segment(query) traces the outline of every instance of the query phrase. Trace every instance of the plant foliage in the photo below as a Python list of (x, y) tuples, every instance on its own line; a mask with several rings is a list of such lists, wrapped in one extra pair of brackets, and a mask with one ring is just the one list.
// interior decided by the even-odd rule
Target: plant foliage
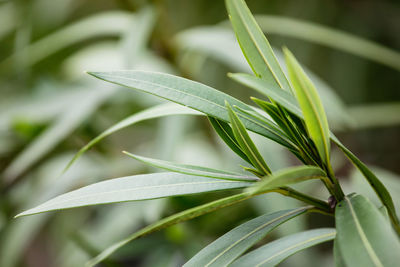
[[(394, 266), (400, 261), (399, 254), (392, 251), (400, 251), (400, 228), (392, 198), (383, 184), (372, 172), (331, 133), (323, 105), (315, 86), (292, 53), (285, 47), (284, 52), (288, 74), (284, 73), (267, 39), (243, 0), (226, 0), (226, 7), (239, 44), (254, 74), (230, 74), (234, 80), (256, 90), (266, 97), (262, 99), (251, 98), (256, 106), (249, 105), (225, 93), (200, 83), (169, 74), (141, 71), (90, 72), (89, 74), (102, 80), (160, 97), (187, 107), (183, 108), (169, 105), (155, 107), (126, 119), (101, 134), (78, 152), (67, 168), (85, 151), (106, 136), (124, 127), (146, 119), (177, 114), (206, 115), (216, 132), (231, 150), (244, 160), (246, 166), (242, 166), (247, 174), (158, 160), (127, 153), (131, 157), (143, 163), (170, 171), (166, 172), (118, 178), (93, 184), (59, 196), (18, 215), (22, 216), (63, 209), (128, 201), (136, 201), (216, 191), (245, 190), (239, 193), (178, 213), (146, 227), (129, 237), (111, 246), (89, 262), (87, 266), (92, 266), (107, 258), (116, 250), (134, 239), (163, 228), (245, 200), (257, 195), (274, 192), (302, 201), (306, 206), (297, 209), (285, 210), (262, 215), (238, 226), (210, 244), (195, 255), (185, 266), (274, 266), (299, 251), (323, 242), (335, 239), (335, 257), (338, 263), (343, 262), (348, 266)], [(345, 195), (332, 167), (330, 157), (332, 139), (362, 173), (375, 191), (388, 212), (391, 224), (366, 197), (360, 195)], [(314, 229), (287, 236), (268, 243), (252, 251), (246, 252), (277, 226), (296, 217), (311, 212), (316, 212), (336, 218), (336, 229)], [(283, 146), (295, 156), (304, 165), (272, 172), (267, 161), (263, 158), (249, 131), (256, 133)], [(328, 202), (293, 189), (290, 185), (308, 180), (323, 183), (330, 195)]]

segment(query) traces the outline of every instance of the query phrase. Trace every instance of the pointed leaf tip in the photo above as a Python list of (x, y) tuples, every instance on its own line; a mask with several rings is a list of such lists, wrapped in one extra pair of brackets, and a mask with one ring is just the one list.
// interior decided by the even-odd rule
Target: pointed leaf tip
[(292, 83), (295, 93), (297, 99), (304, 116), (306, 127), (309, 135), (316, 147), (319, 155), (325, 164), (329, 164), (330, 146), (330, 133), (327, 118), (321, 101), (314, 85), (310, 79), (306, 74), (297, 60), (294, 56), (285, 46), (283, 49), (290, 79)]

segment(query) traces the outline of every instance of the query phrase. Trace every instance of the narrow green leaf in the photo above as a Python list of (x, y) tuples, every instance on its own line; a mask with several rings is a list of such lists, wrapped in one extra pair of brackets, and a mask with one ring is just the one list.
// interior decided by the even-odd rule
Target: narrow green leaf
[[(265, 101), (252, 97), (251, 96), (252, 101), (256, 103), (263, 110), (270, 115), (273, 120), (278, 124), (282, 131), (284, 131), (287, 135), (291, 142), (295, 143), (295, 144), (299, 145), (298, 139), (299, 133), (292, 122), (289, 122), (288, 119), (289, 115), (288, 114), (286, 118), (286, 114), (282, 114), (281, 109), (284, 107), (280, 106), (279, 107), (274, 104), (270, 102)], [(296, 119), (298, 117), (291, 117), (292, 119)], [(301, 124), (301, 119), (300, 122)], [(295, 130), (296, 132), (293, 131)]]
[(285, 210), (263, 215), (253, 219), (233, 229), (204, 248), (186, 263), (183, 267), (198, 266), (210, 267), (227, 266), (248, 249), (263, 238), (270, 232), (281, 224), (297, 216), (306, 212), (309, 207), (302, 207), (297, 209)]
[[(204, 54), (205, 56), (210, 57), (228, 66), (233, 70), (237, 72), (247, 72), (251, 71), (246, 60), (242, 57), (240, 47), (232, 37), (231, 29), (222, 26), (202, 27), (192, 28), (179, 33), (177, 37), (177, 46), (185, 53), (192, 55)], [(303, 66), (304, 70), (314, 83), (319, 93), (327, 114), (330, 127), (335, 127), (342, 130), (353, 126), (354, 120), (348, 115), (346, 106), (343, 102), (329, 85), (308, 69)], [(282, 67), (284, 66), (284, 56), (277, 49), (273, 49), (274, 53)], [(392, 121), (399, 121), (397, 118)], [(274, 26), (279, 28), (279, 25)]]
[[(227, 110), (225, 106), (225, 101), (232, 105), (237, 106), (245, 110), (252, 110), (249, 106), (242, 102), (226, 94), (215, 89), (197, 82), (167, 74), (153, 72), (139, 71), (117, 71), (113, 72), (94, 72), (89, 74), (106, 81), (155, 95), (199, 111), (208, 115), (229, 123), (229, 118)], [(289, 148), (293, 147), (277, 133), (270, 125), (247, 119), (240, 115), (245, 127), (254, 132), (258, 133), (279, 143)], [(274, 124), (272, 121), (270, 124)]]
[(251, 163), (247, 156), (245, 155), (237, 142), (235, 138), (232, 130), (228, 123), (225, 122), (212, 117), (207, 116), (210, 122), (214, 129), (221, 138), (231, 149), (233, 151), (238, 155), (244, 160), (249, 163)]
[(149, 165), (160, 168), (179, 173), (205, 177), (223, 179), (227, 180), (246, 181), (256, 181), (260, 178), (254, 177), (246, 176), (236, 173), (214, 169), (199, 166), (189, 165), (171, 162), (155, 159), (145, 157), (136, 155), (127, 152), (123, 152), (127, 155), (137, 160)]
[(74, 156), (65, 168), (63, 172), (67, 171), (78, 158), (82, 156), (85, 152), (106, 137), (114, 133), (127, 127), (142, 121), (161, 117), (175, 115), (203, 115), (196, 111), (181, 106), (174, 103), (168, 103), (152, 107), (134, 114), (126, 118), (115, 124), (90, 141), (90, 142), (79, 150)]
[(337, 232), (337, 240), (340, 252), (347, 266), (366, 266), (364, 267), (373, 266), (377, 267), (392, 266), (397, 266), (400, 261), (400, 242), (397, 236), (391, 227), (377, 209), (368, 199), (361, 195), (352, 195), (347, 197), (336, 206), (335, 217)]
[(229, 74), (229, 78), (230, 77), (236, 81), (257, 91), (265, 95), (294, 114), (299, 115), (297, 116), (302, 117), (302, 113), (299, 107), (295, 98), (290, 92), (284, 91), (277, 87), (268, 83), (268, 82), (255, 76), (239, 73), (241, 74)]
[(237, 115), (232, 109), (230, 105), (226, 101), (226, 104), (232, 125), (232, 129), (236, 139), (243, 151), (249, 159), (254, 167), (255, 167), (264, 175), (270, 174), (271, 172), (269, 168), (248, 134), (245, 127)]
[(134, 240), (143, 236), (167, 227), (184, 221), (192, 219), (197, 217), (211, 212), (234, 204), (243, 201), (252, 197), (245, 193), (241, 193), (221, 199), (196, 207), (186, 210), (165, 218), (146, 227), (133, 234), (127, 238), (116, 243), (106, 249), (96, 257), (89, 261), (86, 266), (90, 267), (94, 266), (102, 261), (108, 257), (121, 247)]
[(347, 52), (388, 66), (400, 71), (400, 54), (399, 52), (366, 39), (361, 38), (353, 34), (345, 32), (312, 22), (292, 18), (269, 15), (257, 15), (256, 19), (262, 30), (269, 34), (274, 34), (291, 37), (311, 42)]
[(52, 199), (30, 210), (21, 213), (16, 217), (57, 210), (88, 206), (130, 201), (136, 201), (174, 196), (185, 195), (222, 190), (247, 187), (254, 183), (250, 182), (229, 181), (175, 173), (155, 173), (149, 174), (131, 176), (113, 179), (97, 183), (75, 190)]
[(251, 193), (263, 192), (271, 189), (281, 187), (292, 184), (301, 182), (312, 179), (326, 179), (326, 174), (321, 168), (313, 166), (300, 166), (298, 167), (292, 167), (285, 169), (279, 171), (267, 177), (261, 181), (257, 183), (252, 187), (248, 188), (247, 191)]
[(319, 154), (325, 164), (329, 164), (330, 145), (329, 128), (325, 112), (315, 87), (312, 82), (305, 73), (295, 58), (288, 49), (284, 49), (285, 57), (290, 78), (298, 101), (303, 112), (307, 129), (311, 139), (312, 139), (316, 146)]
[(394, 227), (397, 233), (400, 235), (400, 224), (392, 198), (390, 194), (384, 185), (372, 171), (361, 161), (349, 150), (339, 141), (335, 135), (331, 134), (331, 138), (351, 161), (358, 169), (363, 175), (376, 193), (382, 203), (387, 209), (389, 216)]
[(254, 266), (260, 267), (275, 266), (290, 256), (302, 250), (321, 243), (329, 241), (335, 238), (336, 232), (334, 228), (321, 228), (319, 229), (309, 230), (284, 237), (269, 243), (241, 257), (230, 265), (231, 267)]
[(246, 4), (243, 0), (226, 0), (226, 4), (230, 19), (237, 38), (243, 52), (249, 64), (252, 68), (255, 74), (256, 74), (270, 83), (275, 85), (288, 91), (290, 91), (290, 86), (276, 58), (268, 41), (258, 25)]

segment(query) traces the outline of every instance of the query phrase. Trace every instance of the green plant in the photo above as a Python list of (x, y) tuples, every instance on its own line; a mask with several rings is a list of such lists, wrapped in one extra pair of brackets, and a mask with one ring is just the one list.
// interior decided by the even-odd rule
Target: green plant
[[(119, 127), (149, 118), (175, 114), (207, 115), (214, 129), (230, 148), (249, 165), (242, 168), (250, 175), (152, 159), (127, 153), (131, 157), (150, 165), (165, 169), (171, 172), (140, 175), (120, 178), (94, 184), (57, 197), (18, 215), (22, 216), (55, 210), (126, 201), (134, 201), (223, 190), (246, 188), (243, 192), (178, 213), (146, 227), (124, 240), (110, 247), (87, 264), (92, 266), (101, 261), (125, 244), (137, 238), (168, 226), (184, 221), (265, 193), (275, 192), (307, 203), (305, 207), (262, 215), (235, 228), (196, 254), (185, 266), (266, 266), (275, 265), (296, 252), (319, 243), (334, 239), (334, 253), (337, 266), (343, 262), (349, 266), (394, 266), (400, 259), (398, 254), (391, 252), (400, 249), (399, 238), (400, 226), (391, 196), (377, 177), (330, 132), (324, 109), (313, 84), (289, 50), (284, 48), (288, 79), (282, 70), (268, 42), (243, 0), (227, 0), (226, 3), (233, 27), (242, 50), (255, 75), (241, 74), (230, 74), (233, 79), (265, 95), (266, 99), (251, 98), (258, 108), (246, 104), (226, 94), (205, 85), (182, 78), (166, 74), (140, 71), (120, 71), (90, 74), (100, 79), (146, 92), (199, 111), (195, 112), (171, 105), (167, 105), (139, 114), (103, 135), (107, 135)], [(362, 173), (375, 191), (383, 204), (382, 209), (387, 211), (391, 225), (382, 213), (363, 196), (355, 194), (345, 195), (330, 163), (330, 141), (336, 144)], [(241, 256), (248, 249), (279, 225), (295, 217), (310, 212), (315, 212), (335, 217), (336, 229), (318, 229), (302, 232), (279, 239)], [(246, 130), (257, 133), (284, 146), (302, 162), (304, 166), (293, 167), (272, 173)], [(330, 194), (328, 202), (292, 189), (289, 185), (312, 179), (321, 180)], [(90, 144), (78, 153), (74, 160), (88, 148)]]

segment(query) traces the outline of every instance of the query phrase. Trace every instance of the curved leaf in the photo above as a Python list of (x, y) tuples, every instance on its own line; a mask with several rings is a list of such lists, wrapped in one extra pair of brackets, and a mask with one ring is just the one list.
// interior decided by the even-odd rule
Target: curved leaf
[(308, 207), (302, 207), (300, 208), (275, 212), (270, 214), (265, 214), (249, 221), (233, 229), (213, 242), (198, 253), (185, 264), (184, 267), (199, 266), (211, 267), (226, 266), (233, 261), (249, 248), (267, 235), (271, 231), (281, 224), (307, 211)]
[(312, 246), (335, 239), (336, 230), (332, 228), (320, 228), (322, 229), (309, 230), (284, 237), (269, 243), (241, 257), (230, 266), (234, 267), (251, 266), (263, 267), (270, 266), (275, 266), (288, 257), (300, 251)]
[(285, 57), (290, 78), (298, 101), (303, 112), (307, 129), (311, 139), (313, 140), (317, 148), (319, 155), (325, 164), (329, 164), (330, 145), (329, 128), (325, 112), (315, 87), (312, 82), (305, 73), (295, 58), (288, 49), (284, 49)]
[(335, 217), (337, 232), (337, 241), (339, 246), (339, 250), (347, 266), (374, 266), (378, 267), (389, 266), (397, 266), (400, 261), (400, 242), (397, 236), (379, 211), (368, 199), (361, 195), (355, 195), (347, 197), (336, 206)]
[(137, 160), (149, 165), (160, 168), (175, 172), (192, 175), (213, 178), (223, 179), (227, 180), (246, 181), (256, 181), (260, 178), (247, 176), (231, 172), (214, 169), (198, 166), (182, 164), (155, 159), (145, 157), (132, 154), (124, 151), (125, 154)]
[(245, 182), (221, 180), (175, 173), (155, 173), (151, 174), (147, 174), (131, 176), (113, 179), (93, 184), (59, 196), (48, 201), (30, 210), (20, 213), (17, 217), (56, 210), (73, 208), (92, 205), (96, 205), (130, 201), (135, 201), (200, 193), (228, 189), (242, 188), (251, 185), (251, 182)]
[(288, 91), (290, 90), (290, 85), (278, 62), (268, 41), (258, 25), (246, 4), (243, 0), (226, 0), (226, 5), (231, 22), (241, 48), (249, 64), (257, 75), (275, 85)]
[(322, 179), (326, 178), (326, 174), (321, 168), (313, 166), (301, 166), (299, 167), (293, 167), (282, 170), (272, 174), (272, 175), (266, 177), (261, 181), (257, 183), (252, 187), (248, 188), (247, 191), (251, 193), (263, 192), (271, 189), (281, 187), (292, 184), (301, 182), (312, 179)]
[(94, 266), (102, 261), (108, 257), (121, 247), (134, 240), (143, 236), (175, 224), (188, 220), (192, 219), (219, 209), (226, 207), (253, 197), (248, 195), (245, 193), (241, 193), (221, 199), (196, 207), (183, 211), (168, 217), (164, 218), (159, 221), (152, 224), (138, 231), (127, 238), (116, 243), (109, 247), (98, 255), (98, 256), (89, 261), (86, 266), (89, 267)]
[[(251, 110), (249, 106), (242, 102), (226, 94), (215, 89), (197, 82), (183, 78), (167, 74), (143, 71), (117, 71), (113, 72), (96, 72), (88, 73), (100, 79), (155, 95), (202, 112), (208, 115), (229, 123), (229, 118), (227, 110), (225, 106), (225, 101), (232, 105), (237, 106), (245, 110)], [(259, 123), (259, 122), (242, 117), (244, 125), (250, 130), (260, 134), (290, 148), (293, 147), (289, 143), (278, 134), (275, 129), (266, 124)], [(270, 124), (274, 124), (271, 120)]]
[(400, 236), (400, 224), (392, 198), (390, 194), (384, 185), (372, 171), (361, 161), (349, 150), (337, 139), (338, 138), (331, 133), (331, 138), (352, 162), (358, 169), (363, 175), (374, 190), (384, 206), (387, 208), (388, 214), (396, 231)]
[(86, 145), (79, 150), (74, 156), (65, 168), (63, 172), (67, 171), (76, 160), (80, 157), (88, 150), (103, 139), (108, 136), (120, 130), (137, 123), (145, 120), (174, 115), (203, 115), (196, 111), (177, 105), (173, 103), (168, 103), (152, 107), (134, 114), (126, 118), (115, 124), (109, 128), (93, 139)]

